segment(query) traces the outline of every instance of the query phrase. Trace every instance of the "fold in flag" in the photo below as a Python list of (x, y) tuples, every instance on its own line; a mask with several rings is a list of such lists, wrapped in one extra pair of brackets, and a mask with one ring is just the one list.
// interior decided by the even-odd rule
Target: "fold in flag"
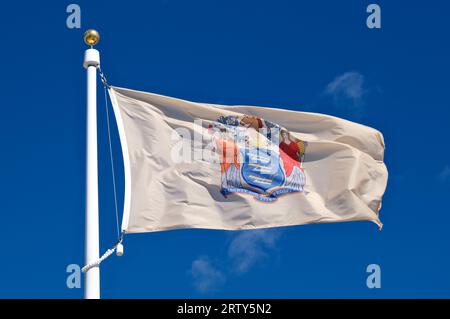
[(381, 228), (379, 217), (382, 196), (386, 188), (388, 172), (383, 161), (384, 143), (382, 134), (375, 129), (327, 115), (253, 106), (227, 106), (192, 102), (164, 96), (110, 86), (109, 92), (117, 122), (124, 160), (125, 190), (122, 230), (127, 233), (149, 232), (181, 228), (201, 228), (235, 230), (331, 222), (372, 220)]

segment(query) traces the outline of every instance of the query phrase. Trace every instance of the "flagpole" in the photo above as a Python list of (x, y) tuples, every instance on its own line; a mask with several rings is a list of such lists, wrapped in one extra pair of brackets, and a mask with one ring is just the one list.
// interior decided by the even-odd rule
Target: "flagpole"
[[(87, 72), (87, 114), (86, 119), (87, 123), (86, 140), (87, 144), (86, 153), (86, 200), (85, 223), (85, 264), (90, 264), (99, 258), (99, 227), (98, 204), (98, 173), (97, 150), (97, 76), (97, 68), (100, 63), (100, 57), (99, 52), (92, 47), (98, 43), (100, 37), (97, 31), (93, 30), (88, 30), (84, 35), (84, 42), (91, 47), (85, 51), (83, 65)], [(88, 270), (85, 275), (84, 299), (100, 299), (100, 268), (97, 266)]]

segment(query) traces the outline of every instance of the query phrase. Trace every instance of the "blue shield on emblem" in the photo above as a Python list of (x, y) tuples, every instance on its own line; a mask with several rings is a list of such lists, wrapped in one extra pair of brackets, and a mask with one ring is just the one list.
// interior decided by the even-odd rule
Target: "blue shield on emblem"
[(244, 160), (241, 170), (242, 177), (246, 184), (253, 188), (255, 188), (262, 193), (266, 193), (272, 189), (283, 185), (285, 180), (285, 176), (280, 164), (279, 155), (272, 150), (264, 148), (245, 148), (241, 150), (242, 157)]

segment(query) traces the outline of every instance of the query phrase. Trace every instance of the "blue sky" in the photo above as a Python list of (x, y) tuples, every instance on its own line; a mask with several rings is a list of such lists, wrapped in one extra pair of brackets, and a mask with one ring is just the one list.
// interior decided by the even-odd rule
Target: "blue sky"
[[(131, 0), (124, 2), (80, 1), (82, 29), (66, 28), (66, 6), (71, 2), (8, 2), (1, 5), (0, 22), (3, 31), (0, 134), (3, 152), (0, 160), (2, 209), (0, 297), (55, 298), (81, 298), (84, 290), (66, 288), (66, 265), (83, 262), (84, 232), (85, 119), (85, 71), (82, 66), (84, 46), (81, 36), (86, 28), (97, 28), (103, 36), (99, 45), (103, 69), (112, 84), (192, 100), (212, 103), (260, 105), (331, 114), (371, 126), (383, 132), (386, 144), (386, 162), (390, 175), (381, 213), (384, 228), (380, 233), (375, 224), (366, 222), (312, 225), (273, 229), (260, 232), (232, 232), (205, 230), (186, 230), (130, 235), (125, 238), (125, 256), (106, 260), (101, 269), (102, 297), (148, 298), (235, 297), (311, 298), (450, 297), (450, 213), (448, 202), (450, 187), (450, 97), (450, 44), (448, 40), (450, 3), (443, 1), (373, 1), (382, 7), (382, 26), (381, 30), (369, 30), (365, 25), (367, 1), (138, 1)], [(103, 96), (99, 95), (99, 159), (101, 250), (107, 250), (115, 240), (115, 223)], [(366, 284), (366, 266), (379, 263), (382, 271), (382, 289), (367, 289)], [(119, 194), (123, 193), (123, 173), (117, 131), (113, 128), (113, 143), (117, 169)]]

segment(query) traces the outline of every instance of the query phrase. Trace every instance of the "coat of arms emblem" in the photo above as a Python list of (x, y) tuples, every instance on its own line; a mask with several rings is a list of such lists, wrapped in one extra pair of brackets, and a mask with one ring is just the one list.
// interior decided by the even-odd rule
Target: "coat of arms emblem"
[(252, 194), (256, 199), (265, 202), (273, 202), (282, 194), (303, 192), (306, 180), (303, 164), (307, 142), (294, 137), (285, 129), (276, 124), (260, 118), (245, 115), (243, 116), (221, 116), (210, 128), (216, 131), (214, 139), (215, 149), (220, 158), (221, 180), (221, 191), (224, 196), (236, 192)]

